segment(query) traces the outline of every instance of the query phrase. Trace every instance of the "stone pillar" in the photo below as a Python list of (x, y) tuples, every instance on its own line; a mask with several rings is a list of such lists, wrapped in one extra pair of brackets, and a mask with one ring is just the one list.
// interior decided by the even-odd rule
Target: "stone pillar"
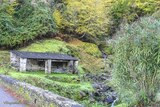
[(78, 69), (78, 61), (75, 61), (74, 65), (76, 69), (77, 67)]
[(78, 61), (73, 61), (73, 73), (77, 73), (78, 65)]
[(48, 65), (47, 59), (45, 62), (45, 73), (48, 73), (47, 69), (48, 71), (48, 68), (47, 63)]
[(51, 73), (52, 61), (51, 60), (47, 60), (46, 62), (45, 60), (45, 73)]
[(11, 64), (15, 64), (16, 62), (16, 55), (11, 52), (10, 53), (10, 62)]
[(24, 71), (26, 71), (27, 59), (24, 58), (20, 58), (20, 66), (19, 70), (23, 72)]
[(67, 65), (67, 68), (69, 72), (73, 72), (73, 61), (69, 61)]

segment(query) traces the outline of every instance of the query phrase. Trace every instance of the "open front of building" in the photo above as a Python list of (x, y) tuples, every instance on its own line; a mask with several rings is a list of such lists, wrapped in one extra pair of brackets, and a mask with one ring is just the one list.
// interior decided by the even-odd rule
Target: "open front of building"
[(77, 59), (71, 56), (63, 54), (43, 53), (27, 52), (11, 51), (10, 53), (11, 65), (17, 69), (18, 70), (22, 72), (27, 71), (45, 71), (45, 73), (57, 72), (58, 73), (65, 73), (69, 72), (73, 73), (77, 73), (78, 61)]

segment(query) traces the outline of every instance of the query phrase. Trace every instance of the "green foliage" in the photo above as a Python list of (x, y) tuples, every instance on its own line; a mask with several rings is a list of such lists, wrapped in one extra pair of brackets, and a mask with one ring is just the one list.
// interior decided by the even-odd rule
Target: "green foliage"
[(80, 78), (76, 76), (71, 77), (70, 75), (70, 78), (66, 77), (60, 77), (62, 76), (56, 77), (58, 76), (52, 76), (48, 75), (45, 77), (54, 81), (59, 81), (67, 83), (80, 83)]
[(8, 64), (10, 59), (9, 60), (9, 55), (7, 51), (1, 51), (0, 49), (0, 67), (2, 67), (6, 65), (4, 64)]
[[(85, 97), (81, 98), (80, 92), (82, 91), (86, 92), (91, 91), (93, 90), (91, 84), (88, 82), (68, 82), (71, 80), (73, 80), (73, 78), (78, 78), (78, 76), (77, 75), (69, 74), (55, 74), (53, 73), (49, 75), (47, 75), (43, 72), (37, 71), (39, 72), (35, 72), (21, 73), (11, 71), (10, 76), (11, 76), (19, 80), (24, 81), (31, 84), (42, 88), (53, 92), (66, 97), (69, 98), (73, 99), (77, 101), (81, 101), (88, 100), (89, 96), (90, 95), (86, 94)], [(56, 76), (58, 78), (59, 76), (59, 79), (55, 81)], [(67, 82), (66, 81), (65, 83), (63, 78), (69, 81)], [(29, 78), (31, 79), (28, 79)]]
[(158, 12), (155, 12), (152, 16), (156, 18), (156, 19), (160, 19), (160, 10), (156, 11)]
[(113, 53), (113, 51), (111, 50), (113, 50), (111, 46), (108, 46), (104, 48), (104, 52), (108, 54), (108, 55), (112, 55)]
[(6, 8), (6, 12), (11, 15), (15, 14), (15, 7), (19, 5), (18, 4), (15, 0), (13, 3), (9, 4)]
[[(87, 37), (91, 40), (93, 38), (98, 38), (102, 40), (104, 37), (110, 34), (113, 34), (115, 30), (122, 21), (125, 20), (128, 22), (134, 21), (141, 16), (148, 14), (151, 14), (159, 9), (160, 5), (159, 0), (98, 0), (100, 1), (94, 0), (53, 0), (55, 1), (37, 0), (34, 1), (30, 0), (17, 0), (14, 2), (9, 2), (6, 0), (0, 5), (0, 32), (2, 32), (0, 35), (0, 47), (6, 47), (10, 48), (11, 47), (22, 46), (27, 43), (37, 38), (44, 37), (48, 35), (48, 33), (53, 33), (57, 31), (62, 31), (69, 34), (73, 34), (82, 37), (80, 38)], [(109, 53), (110, 49), (106, 51)]]
[(40, 0), (37, 0), (35, 5), (33, 7), (30, 1), (25, 1), (21, 3), (16, 2), (18, 3), (13, 2), (13, 4), (9, 3), (3, 3), (0, 8), (0, 24), (1, 22), (0, 28), (0, 32), (2, 32), (0, 35), (0, 46), (10, 47), (14, 47), (14, 46), (23, 44), (28, 41), (31, 40), (35, 39), (37, 37), (44, 35), (49, 32), (55, 32), (55, 27), (53, 19), (51, 14), (52, 12), (48, 5), (44, 3)]
[(122, 104), (118, 104), (117, 106), (114, 107), (128, 107), (127, 104), (123, 103)]
[(57, 24), (57, 25), (61, 30), (65, 30), (66, 32), (70, 32), (77, 33), (77, 34), (85, 36), (89, 34), (89, 35), (94, 36), (99, 36), (106, 35), (106, 34), (108, 31), (108, 27), (110, 20), (110, 18), (108, 14), (110, 10), (109, 8), (111, 4), (112, 0), (106, 0), (108, 1), (103, 0), (99, 0), (98, 2), (95, 0), (80, 0), (82, 1), (76, 0), (64, 0), (63, 2), (65, 6), (62, 8), (57, 7), (54, 12), (53, 15)]
[(50, 39), (52, 40), (45, 40), (41, 41), (41, 40), (34, 43), (26, 47), (21, 49), (21, 50), (26, 51), (41, 52), (48, 52), (63, 53), (67, 53), (69, 50), (69, 48), (67, 48), (66, 43), (62, 41), (56, 40), (52, 39), (54, 40)]
[(98, 45), (87, 43), (85, 43), (81, 46), (79, 47), (81, 47), (85, 50), (83, 51), (87, 51), (85, 52), (87, 53), (94, 56), (99, 57), (101, 56), (101, 53), (97, 46)]
[(154, 13), (154, 12), (158, 10), (160, 6), (160, 1), (158, 0), (116, 0), (114, 4), (112, 6), (111, 12), (113, 24), (112, 23), (111, 28), (115, 29), (122, 21), (132, 22), (136, 20), (138, 18), (145, 15)]
[(120, 97), (121, 100), (131, 106), (136, 105), (140, 105), (145, 107), (155, 100), (155, 98), (156, 94), (160, 87), (159, 85), (160, 83), (160, 52), (160, 20), (157, 20), (152, 17), (148, 17), (146, 18), (142, 18), (138, 21), (130, 25), (128, 25), (124, 26), (116, 35), (120, 37), (119, 38), (116, 43), (114, 49), (114, 58), (115, 58), (113, 63), (114, 65), (114, 70), (112, 74), (113, 78), (113, 83), (117, 88), (117, 90), (121, 96)]
[(9, 62), (9, 57), (8, 52), (4, 51), (0, 51), (0, 67), (1, 67), (3, 72), (1, 72), (5, 75), (7, 75), (11, 72), (10, 68), (11, 70), (11, 66)]
[(86, 100), (86, 101), (81, 103), (84, 105), (86, 106), (84, 107), (111, 107), (108, 105), (106, 105), (95, 102), (91, 102)]

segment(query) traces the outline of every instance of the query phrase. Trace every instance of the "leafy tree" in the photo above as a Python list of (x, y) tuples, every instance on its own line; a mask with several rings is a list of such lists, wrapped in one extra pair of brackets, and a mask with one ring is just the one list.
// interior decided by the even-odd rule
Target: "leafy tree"
[(116, 0), (114, 4), (112, 6), (111, 12), (113, 24), (112, 22), (111, 27), (111, 33), (114, 33), (116, 29), (122, 21), (130, 22), (129, 23), (134, 21), (140, 17), (146, 15), (151, 14), (158, 10), (160, 7), (160, 1), (158, 0)]
[[(0, 8), (0, 23), (1, 23), (0, 27), (0, 31), (2, 32), (0, 35), (0, 46), (11, 47), (12, 47), (23, 44), (28, 41), (32, 40), (43, 35), (44, 35), (49, 32), (55, 32), (55, 25), (54, 21), (52, 17), (52, 11), (50, 7), (41, 0), (36, 0), (36, 3), (34, 4), (31, 3), (31, 1), (25, 1), (21, 0), (16, 3), (15, 2), (11, 3), (9, 3), (7, 2), (2, 4)], [(16, 4), (18, 5), (15, 5)]]
[(114, 70), (112, 74), (113, 78), (113, 82), (117, 89), (120, 95), (120, 99), (124, 102), (129, 104), (131, 106), (136, 105), (145, 107), (155, 100), (156, 93), (158, 92), (160, 88), (159, 83), (160, 85), (160, 31), (160, 20), (157, 20), (152, 17), (148, 17), (146, 18), (142, 18), (138, 21), (130, 25), (127, 25), (122, 28), (116, 35), (120, 38), (116, 41), (114, 51)]
[(106, 34), (108, 31), (108, 26), (110, 22), (110, 18), (108, 14), (110, 10), (109, 9), (110, 4), (111, 6), (111, 1), (113, 0), (104, 1), (106, 0), (98, 0), (100, 1), (94, 0), (80, 0), (82, 1), (76, 0), (67, 0), (63, 1), (64, 5), (66, 5), (62, 7), (65, 9), (60, 8), (56, 8), (53, 14), (54, 17), (58, 27), (62, 30), (64, 30), (68, 32), (76, 33), (83, 36), (88, 34), (93, 36), (97, 36), (106, 35)]

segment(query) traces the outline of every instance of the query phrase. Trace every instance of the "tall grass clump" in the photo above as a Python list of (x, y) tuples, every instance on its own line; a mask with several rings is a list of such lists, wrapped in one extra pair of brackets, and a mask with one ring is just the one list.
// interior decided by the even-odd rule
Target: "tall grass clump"
[(160, 20), (158, 20), (152, 17), (145, 17), (143, 18), (142, 18), (138, 21), (130, 25), (125, 25), (121, 30), (117, 32), (118, 39), (116, 41), (114, 51), (114, 69), (112, 74), (113, 78), (112, 81), (116, 88), (120, 98), (119, 98), (122, 102), (126, 103), (130, 106), (137, 105), (135, 106), (146, 107), (156, 100), (155, 99), (156, 94), (160, 88)]

